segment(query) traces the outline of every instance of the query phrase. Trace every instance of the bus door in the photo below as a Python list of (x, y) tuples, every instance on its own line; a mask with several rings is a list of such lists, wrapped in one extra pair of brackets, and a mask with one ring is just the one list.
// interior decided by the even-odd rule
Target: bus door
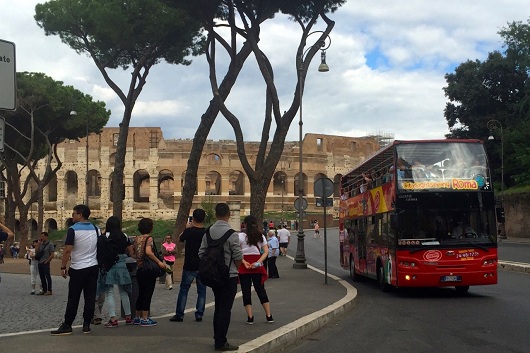
[(367, 274), (367, 218), (362, 218), (358, 220), (357, 238), (356, 236), (358, 260), (358, 268), (359, 272), (363, 275)]

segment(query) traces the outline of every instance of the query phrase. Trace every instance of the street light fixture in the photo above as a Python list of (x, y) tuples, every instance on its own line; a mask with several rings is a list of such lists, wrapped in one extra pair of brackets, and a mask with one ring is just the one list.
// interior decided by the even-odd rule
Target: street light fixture
[[(326, 63), (326, 50), (331, 46), (331, 39), (328, 34), (322, 31), (315, 31), (308, 34), (307, 38), (313, 34), (320, 33), (321, 37), (315, 44), (307, 48), (300, 57), (300, 66), (298, 67), (299, 91), (299, 98), (300, 102), (299, 111), (299, 159), (298, 190), (298, 204), (297, 202), (298, 220), (297, 247), (295, 261), (292, 268), (303, 269), (307, 268), (304, 245), (303, 214), (305, 207), (302, 205), (307, 205), (307, 201), (303, 197), (304, 188), (303, 171), (303, 103), (302, 105), (303, 97), (304, 80), (305, 74), (303, 65), (304, 57), (308, 51), (316, 47), (321, 50), (321, 63), (318, 68), (319, 72), (329, 72), (329, 67)], [(324, 39), (321, 38), (325, 35)]]
[[(492, 119), (487, 122), (487, 127), (489, 130), (490, 136), (489, 134), (488, 140), (494, 140), (495, 138), (493, 134), (496, 129), (500, 132), (501, 148), (501, 202), (501, 207), (503, 207), (504, 189), (504, 147), (503, 126), (497, 119)], [(506, 239), (505, 225), (503, 220), (503, 222), (499, 224), (499, 235), (501, 239)]]

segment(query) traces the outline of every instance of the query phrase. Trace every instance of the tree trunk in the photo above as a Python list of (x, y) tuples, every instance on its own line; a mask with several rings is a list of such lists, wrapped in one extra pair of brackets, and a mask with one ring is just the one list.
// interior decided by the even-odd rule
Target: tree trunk
[(113, 210), (112, 214), (121, 220), (123, 211), (123, 200), (125, 196), (124, 173), (126, 152), (128, 135), (129, 125), (132, 114), (132, 107), (127, 107), (126, 105), (123, 119), (119, 126), (120, 126), (115, 159), (115, 163), (112, 180), (113, 186), (111, 191), (113, 198)]

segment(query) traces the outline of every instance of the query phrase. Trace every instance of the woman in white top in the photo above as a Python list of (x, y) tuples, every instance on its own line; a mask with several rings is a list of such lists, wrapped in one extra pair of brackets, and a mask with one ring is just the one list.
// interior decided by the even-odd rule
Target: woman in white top
[(246, 232), (239, 234), (239, 240), (243, 255), (243, 260), (241, 265), (238, 270), (244, 306), (247, 313), (247, 324), (253, 324), (254, 318), (252, 310), (251, 291), (251, 286), (254, 285), (254, 288), (266, 313), (266, 319), (268, 323), (274, 322), (271, 313), (269, 300), (264, 285), (264, 283), (267, 278), (267, 272), (262, 262), (268, 257), (268, 247), (266, 239), (258, 228), (257, 218), (251, 215), (244, 218)]

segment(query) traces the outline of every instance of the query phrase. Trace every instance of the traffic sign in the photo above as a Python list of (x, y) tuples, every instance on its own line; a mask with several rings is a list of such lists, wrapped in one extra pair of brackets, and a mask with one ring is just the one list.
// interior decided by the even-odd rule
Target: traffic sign
[[(297, 210), (298, 211), (307, 209), (308, 203), (306, 199), (305, 198), (301, 198), (302, 202), (301, 200), (300, 202), (300, 198), (296, 198), (294, 204), (295, 210)], [(301, 204), (299, 203), (301, 202)]]
[(15, 44), (1, 39), (0, 40), (0, 110), (15, 110), (16, 106), (16, 76), (15, 53)]
[(334, 186), (332, 181), (328, 178), (318, 178), (314, 183), (314, 192), (315, 196), (320, 197), (328, 197), (334, 194)]

